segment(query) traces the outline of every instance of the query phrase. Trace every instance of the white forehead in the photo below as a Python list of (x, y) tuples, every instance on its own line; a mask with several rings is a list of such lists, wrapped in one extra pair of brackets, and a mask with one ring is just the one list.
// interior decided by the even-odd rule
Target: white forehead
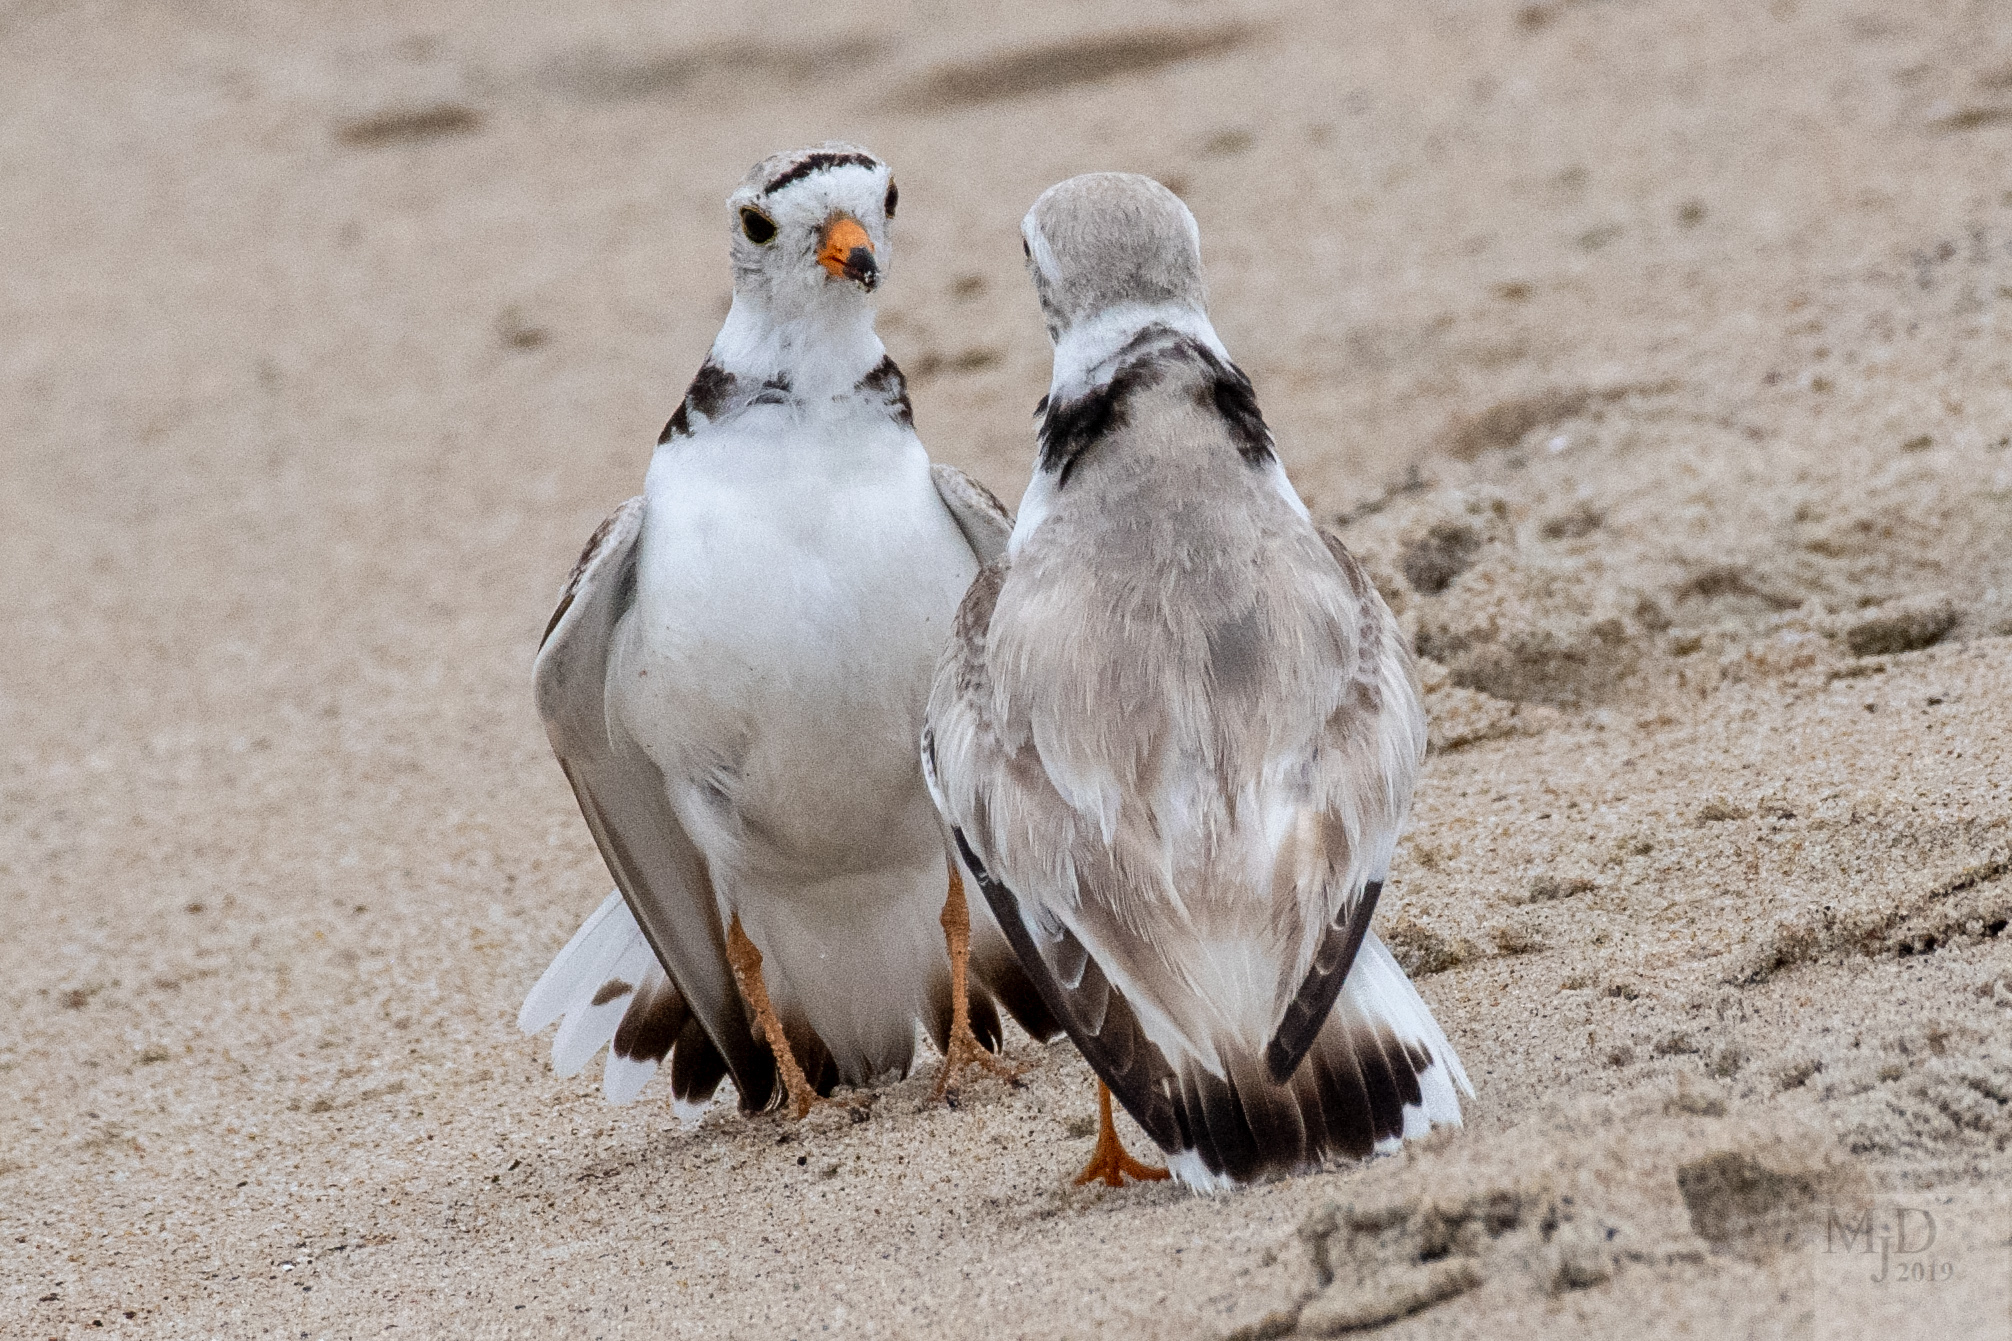
[(822, 216), (840, 207), (858, 215), (878, 206), (884, 197), (890, 175), (886, 165), (859, 151), (821, 151), (762, 164), (728, 199), (732, 208), (755, 204), (774, 218)]

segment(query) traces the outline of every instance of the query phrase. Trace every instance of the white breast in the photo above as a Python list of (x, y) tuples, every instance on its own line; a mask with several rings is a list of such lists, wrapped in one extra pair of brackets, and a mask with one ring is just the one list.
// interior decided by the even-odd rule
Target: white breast
[(681, 818), (713, 862), (782, 879), (910, 865), (941, 848), (915, 753), (931, 670), (977, 562), (933, 487), (925, 451), (912, 433), (877, 415), (805, 432), (784, 406), (740, 416), (732, 426), (665, 446), (651, 467), (635, 604), (626, 616), (609, 669), (612, 709), (665, 775)]

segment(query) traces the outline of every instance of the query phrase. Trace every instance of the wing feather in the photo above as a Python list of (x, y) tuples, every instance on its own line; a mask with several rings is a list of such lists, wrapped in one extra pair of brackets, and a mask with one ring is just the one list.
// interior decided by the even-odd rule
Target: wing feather
[(944, 463), (932, 463), (931, 474), (938, 492), (982, 567), (1004, 553), (1014, 525), (1013, 516), (989, 489), (955, 467)]
[(1366, 882), (1362, 895), (1344, 904), (1343, 911), (1323, 937), (1313, 963), (1295, 993), (1266, 1049), (1266, 1066), (1273, 1080), (1283, 1084), (1296, 1070), (1328, 1016), (1367, 933), (1382, 886), (1381, 880)]
[(1111, 990), (1102, 973), (1086, 955), (1079, 962), (1081, 977), (1074, 986), (1065, 986), (1057, 977), (1052, 963), (1026, 927), (1017, 898), (978, 862), (962, 832), (954, 830), (959, 849), (1008, 941), (1034, 985), (1049, 1013), (1061, 1023), (1091, 1066), (1148, 1134), (1165, 1148), (1179, 1144), (1182, 1137), (1167, 1085), (1173, 1074), (1163, 1055), (1145, 1036), (1121, 995)]
[(606, 701), (607, 665), (617, 625), (633, 599), (637, 542), (642, 532), (645, 503), (639, 496), (624, 503), (601, 525), (575, 568), (541, 646), (534, 668), (535, 697), (551, 743), (618, 889), (679, 996), (731, 1072), (745, 1109), (763, 1108), (774, 1092), (774, 1067), (766, 1047), (755, 1040), (725, 953), (725, 939), (705, 862), (673, 812), (663, 778), (646, 754), (611, 720)]

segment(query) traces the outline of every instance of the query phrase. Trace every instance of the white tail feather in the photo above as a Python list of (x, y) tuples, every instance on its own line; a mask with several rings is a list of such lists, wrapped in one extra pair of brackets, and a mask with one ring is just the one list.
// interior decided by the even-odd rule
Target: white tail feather
[(1424, 1045), (1434, 1060), (1418, 1077), (1422, 1104), (1405, 1106), (1403, 1136), (1379, 1143), (1379, 1153), (1390, 1153), (1407, 1141), (1427, 1134), (1436, 1125), (1461, 1126), (1459, 1093), (1472, 1097), (1474, 1090), (1454, 1049), (1404, 971), (1373, 931), (1366, 935), (1342, 990), (1342, 1007), (1387, 1024), (1401, 1041)]
[(618, 1057), (611, 1051), (604, 1070), (603, 1085), (604, 1097), (612, 1104), (620, 1106), (631, 1102), (657, 1072), (659, 1064), (655, 1061)]
[(623, 951), (629, 948), (630, 934), (641, 935), (619, 891), (614, 892), (591, 914), (554, 959), (526, 997), (517, 1021), (521, 1031), (534, 1034), (569, 1012), (583, 987), (589, 1001)]
[[(553, 1044), (552, 1065), (560, 1077), (574, 1076), (612, 1039), (637, 990), (653, 986), (666, 975), (619, 891), (614, 892), (594, 911), (562, 949), (529, 992), (517, 1020), (524, 1033), (536, 1033), (557, 1019), (563, 1021)], [(603, 1092), (610, 1102), (623, 1105), (636, 1097), (658, 1069), (656, 1062), (618, 1058), (611, 1051), (604, 1072)], [(605, 986), (620, 982), (629, 988), (594, 1004)]]

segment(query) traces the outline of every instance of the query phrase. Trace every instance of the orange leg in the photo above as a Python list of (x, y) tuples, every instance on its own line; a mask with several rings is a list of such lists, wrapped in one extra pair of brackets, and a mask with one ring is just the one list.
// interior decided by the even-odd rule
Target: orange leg
[(1123, 1148), (1114, 1123), (1111, 1090), (1099, 1079), (1098, 1090), (1100, 1125), (1097, 1141), (1089, 1162), (1073, 1180), (1073, 1185), (1080, 1186), (1099, 1179), (1110, 1187), (1121, 1187), (1126, 1176), (1139, 1181), (1157, 1181), (1169, 1178), (1169, 1170), (1145, 1165), (1131, 1158)]
[(948, 893), (941, 917), (951, 963), (952, 1018), (945, 1056), (931, 1097), (941, 1101), (954, 1080), (974, 1061), (1002, 1079), (1014, 1080), (1020, 1070), (993, 1055), (977, 1039), (969, 1023), (968, 970), (970, 943), (969, 910), (961, 877), (953, 861), (950, 867)]
[(794, 1119), (802, 1120), (816, 1103), (822, 1102), (794, 1057), (781, 1024), (774, 1012), (761, 973), (763, 956), (747, 936), (736, 913), (728, 931), (727, 950), (729, 962), (742, 994), (752, 1008), (774, 1056), (777, 1067), (784, 1081)]

